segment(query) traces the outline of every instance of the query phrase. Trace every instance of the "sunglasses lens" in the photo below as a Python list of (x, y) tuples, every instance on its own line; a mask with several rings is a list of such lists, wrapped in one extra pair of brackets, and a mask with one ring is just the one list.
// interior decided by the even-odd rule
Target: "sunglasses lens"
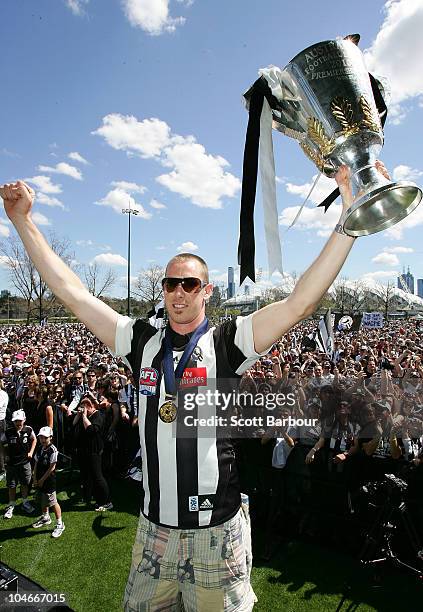
[(176, 278), (168, 277), (162, 280), (162, 284), (164, 288), (167, 292), (173, 292), (180, 283), (185, 292), (190, 293), (196, 290), (201, 289), (202, 283), (201, 279), (193, 277), (181, 278)]
[(180, 281), (180, 279), (174, 278), (164, 278), (162, 284), (164, 289), (168, 292), (173, 292), (176, 288)]
[(182, 286), (185, 292), (191, 292), (195, 290), (199, 290), (201, 287), (201, 280), (197, 278), (191, 277), (193, 278), (185, 278), (182, 283)]

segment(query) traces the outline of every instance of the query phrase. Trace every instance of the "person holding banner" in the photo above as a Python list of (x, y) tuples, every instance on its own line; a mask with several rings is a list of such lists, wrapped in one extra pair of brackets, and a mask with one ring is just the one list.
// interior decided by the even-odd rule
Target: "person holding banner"
[[(233, 446), (229, 439), (219, 439), (210, 431), (207, 437), (197, 431), (189, 438), (181, 420), (177, 401), (178, 385), (192, 376), (197, 382), (196, 395), (214, 380), (217, 388), (222, 380), (237, 379), (261, 356), (269, 352), (273, 344), (295, 325), (312, 314), (340, 271), (355, 241), (343, 232), (341, 219), (317, 258), (304, 273), (289, 296), (246, 317), (240, 317), (211, 328), (205, 315), (205, 306), (213, 290), (205, 260), (190, 254), (179, 254), (169, 261), (163, 281), (164, 297), (168, 320), (166, 328), (158, 329), (143, 321), (122, 316), (91, 294), (78, 277), (51, 249), (30, 216), (36, 194), (25, 182), (4, 184), (0, 189), (7, 215), (13, 224), (41, 277), (64, 305), (116, 354), (123, 355), (132, 368), (139, 393), (139, 421), (143, 468), (144, 499), (124, 601), (125, 611), (178, 609), (182, 598), (186, 612), (250, 611), (256, 600), (250, 584), (251, 558), (250, 528), (246, 502), (242, 504)], [(336, 176), (344, 213), (353, 204), (348, 168), (341, 167)], [(388, 175), (382, 163), (378, 163), (379, 172)]]

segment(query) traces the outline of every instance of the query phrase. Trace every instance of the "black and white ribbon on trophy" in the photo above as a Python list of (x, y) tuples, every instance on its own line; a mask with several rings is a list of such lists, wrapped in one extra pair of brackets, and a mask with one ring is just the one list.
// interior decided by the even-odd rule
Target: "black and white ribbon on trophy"
[[(238, 251), (238, 263), (240, 267), (240, 284), (248, 277), (255, 283), (255, 247), (254, 212), (258, 172), (260, 170), (265, 232), (268, 260), (269, 276), (277, 270), (283, 275), (282, 262), (282, 255), (277, 208), (275, 170), (272, 135), (273, 122), (279, 106), (279, 100), (283, 100), (289, 95), (280, 76), (281, 70), (274, 66), (259, 71), (260, 76), (244, 95), (249, 115), (244, 152)], [(386, 121), (387, 113), (383, 86), (373, 75), (369, 74), (375, 102), (379, 113), (382, 127)], [(326, 211), (339, 195), (340, 190), (336, 189), (318, 205)], [(290, 227), (294, 225), (317, 182), (317, 178)]]

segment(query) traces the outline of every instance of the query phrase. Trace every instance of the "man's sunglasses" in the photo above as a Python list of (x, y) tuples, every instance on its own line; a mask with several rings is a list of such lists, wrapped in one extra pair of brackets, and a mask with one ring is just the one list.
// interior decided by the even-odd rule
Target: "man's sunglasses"
[(193, 277), (178, 278), (174, 277), (165, 277), (162, 281), (162, 286), (165, 291), (169, 293), (173, 292), (180, 283), (182, 288), (186, 293), (198, 292), (208, 284), (199, 278)]

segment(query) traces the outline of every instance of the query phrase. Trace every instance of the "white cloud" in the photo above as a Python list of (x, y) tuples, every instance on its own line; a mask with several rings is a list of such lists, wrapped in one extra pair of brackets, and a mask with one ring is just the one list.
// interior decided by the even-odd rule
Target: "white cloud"
[[(329, 178), (324, 175), (321, 175), (318, 180), (308, 200), (316, 204), (320, 204), (337, 186), (335, 180)], [(318, 175), (314, 175), (309, 182), (299, 185), (285, 181), (286, 191), (291, 194), (299, 196), (303, 201), (307, 197), (312, 187), (316, 180)]]
[(10, 230), (8, 226), (8, 224), (6, 220), (0, 218), (0, 236), (7, 238), (10, 234)]
[(20, 155), (14, 152), (10, 151), (6, 148), (2, 148), (0, 151), (0, 154), (4, 155), (8, 157), (16, 159), (20, 158)]
[(154, 247), (158, 250), (166, 250), (168, 247), (161, 245), (159, 246)]
[(388, 237), (389, 239), (396, 240), (403, 240), (403, 235), (405, 230), (413, 228), (423, 224), (423, 204), (421, 203), (415, 210), (404, 219), (384, 232), (384, 236)]
[(137, 193), (144, 194), (147, 189), (147, 188), (141, 185), (137, 184), (133, 182), (121, 181), (112, 181), (111, 185), (115, 187), (119, 188), (129, 193)]
[(405, 165), (399, 165), (394, 168), (392, 175), (394, 181), (416, 181), (419, 177), (423, 175), (423, 172), (417, 169), (414, 169), (409, 166)]
[(51, 178), (47, 176), (43, 175), (38, 175), (31, 178), (23, 179), (27, 182), (34, 184), (40, 192), (42, 192), (45, 194), (58, 194), (62, 192), (61, 184), (55, 184), (51, 182)]
[(91, 262), (93, 263), (95, 262), (101, 264), (108, 265), (127, 266), (127, 260), (119, 254), (105, 253), (96, 255)]
[(38, 192), (36, 198), (37, 203), (43, 204), (52, 207), (58, 207), (64, 210), (65, 210), (65, 207), (63, 203), (58, 199), (54, 197), (49, 196), (44, 193), (40, 192)]
[(50, 220), (42, 214), (38, 212), (33, 212), (32, 214), (32, 218), (35, 224), (43, 226), (50, 226), (51, 224)]
[[(332, 232), (340, 218), (343, 207), (339, 204), (332, 204), (326, 213), (323, 208), (313, 208), (305, 206), (302, 211), (301, 215), (294, 226), (294, 229), (305, 230), (317, 230), (317, 235), (324, 237), (328, 236)], [(293, 206), (284, 208), (279, 218), (279, 224), (285, 226), (290, 226), (301, 206)]]
[(80, 16), (84, 14), (84, 5), (88, 4), (89, 0), (66, 0), (66, 4), (73, 14), (77, 16)]
[[(304, 206), (300, 216), (294, 226), (295, 229), (306, 230), (317, 230), (318, 237), (328, 237), (332, 232), (341, 215), (342, 209), (342, 205), (333, 203), (325, 213), (323, 208)], [(336, 187), (336, 183), (334, 179), (330, 179), (324, 175), (321, 175), (316, 183), (308, 201), (315, 204), (320, 204)], [(286, 190), (290, 194), (297, 196), (304, 202), (308, 195), (318, 175), (314, 175), (309, 182), (302, 184), (296, 184), (284, 181)], [(300, 206), (293, 206), (284, 208), (279, 218), (279, 225), (289, 226), (292, 222), (300, 209)]]
[(81, 155), (77, 152), (72, 152), (68, 154), (68, 158), (72, 160), (80, 163), (84, 165), (89, 165), (89, 162)]
[(200, 207), (222, 208), (222, 197), (234, 197), (240, 189), (240, 183), (239, 179), (224, 169), (230, 164), (222, 157), (208, 154), (203, 146), (197, 142), (193, 136), (184, 137), (171, 134), (171, 129), (166, 123), (156, 118), (152, 118), (139, 121), (134, 116), (123, 116), (116, 113), (103, 117), (103, 126), (92, 133), (103, 137), (109, 145), (118, 150), (125, 150), (128, 154), (135, 153), (144, 158), (156, 158), (165, 167), (171, 169), (169, 173), (158, 176), (156, 180), (170, 190), (188, 199)]
[(81, 246), (93, 246), (94, 244), (95, 243), (91, 240), (77, 240), (76, 243), (76, 245)]
[(103, 119), (103, 126), (91, 133), (103, 137), (109, 145), (115, 149), (138, 153), (142, 158), (151, 158), (159, 155), (164, 147), (169, 143), (170, 137), (170, 127), (164, 122), (156, 118), (146, 119), (140, 122), (133, 116), (124, 116), (116, 113), (107, 115)]
[(175, 139), (175, 144), (166, 148), (163, 165), (173, 167), (171, 173), (161, 175), (155, 179), (170, 190), (179, 194), (183, 197), (189, 199), (198, 206), (218, 209), (222, 207), (221, 198), (226, 197), (233, 198), (240, 189), (240, 182), (238, 178), (224, 170), (229, 164), (223, 157), (207, 154), (204, 147), (191, 137)]
[(177, 247), (177, 251), (180, 252), (190, 252), (198, 250), (198, 245), (197, 245), (191, 241), (188, 241), (181, 244), (181, 245)]
[(182, 17), (172, 18), (169, 13), (169, 0), (123, 0), (123, 5), (125, 14), (131, 25), (135, 27), (139, 27), (151, 35), (158, 35), (164, 32), (173, 32), (177, 26), (185, 24), (185, 18)]
[[(122, 276), (118, 277), (118, 281), (125, 284), (125, 288), (126, 287), (128, 278), (127, 275)], [(130, 283), (131, 285), (135, 285), (135, 284), (138, 279), (138, 277), (136, 276), (132, 276), (131, 274), (130, 279)]]
[(413, 253), (414, 249), (409, 247), (405, 247), (399, 246), (397, 247), (385, 247), (383, 250), (384, 252), (389, 253), (403, 254), (408, 253)]
[(379, 254), (372, 258), (372, 262), (378, 264), (390, 266), (397, 266), (399, 265), (399, 261), (397, 255), (391, 253), (383, 252), (379, 253)]
[(112, 208), (116, 213), (120, 213), (124, 209), (131, 208), (134, 210), (138, 211), (138, 216), (146, 220), (150, 219), (152, 217), (152, 213), (147, 212), (142, 205), (138, 204), (127, 192), (118, 188), (109, 191), (103, 199), (94, 203), (100, 206), (106, 206)]
[(40, 165), (38, 168), (41, 172), (45, 172), (61, 174), (69, 176), (77, 180), (83, 180), (82, 174), (79, 169), (65, 162), (60, 162), (55, 167)]
[(168, 208), (165, 205), (158, 201), (154, 199), (153, 198), (150, 202), (150, 206), (153, 208), (159, 210)]
[(401, 123), (406, 113), (406, 108), (401, 104), (423, 93), (423, 71), (416, 66), (416, 61), (423, 56), (423, 38), (421, 34), (423, 26), (423, 3), (419, 0), (388, 0), (385, 4), (385, 19), (377, 35), (370, 48), (365, 51), (365, 58), (366, 64), (370, 71), (387, 78), (392, 97), (392, 106), (389, 110), (388, 117), (393, 117), (393, 123)]
[(398, 275), (398, 271), (397, 271), (391, 270), (393, 271), (377, 271), (364, 274), (361, 278), (364, 280), (373, 280), (385, 278), (388, 279), (388, 278), (393, 279), (397, 277)]

